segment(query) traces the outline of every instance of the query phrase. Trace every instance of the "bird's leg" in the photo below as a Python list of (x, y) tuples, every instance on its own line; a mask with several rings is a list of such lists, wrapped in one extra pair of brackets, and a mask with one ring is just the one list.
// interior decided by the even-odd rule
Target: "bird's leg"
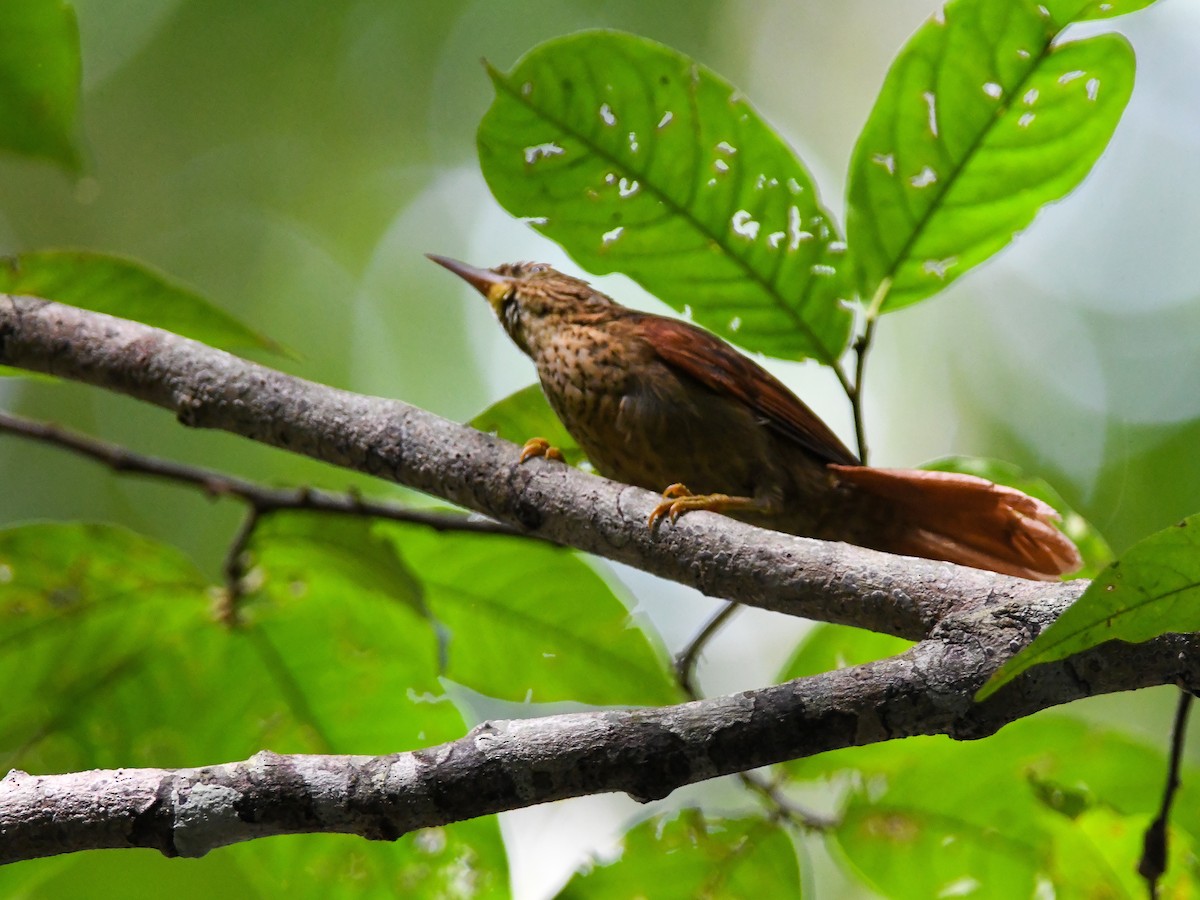
[(665, 515), (673, 524), (683, 513), (694, 510), (706, 510), (715, 512), (738, 511), (750, 511), (768, 514), (775, 511), (779, 505), (774, 498), (769, 496), (757, 497), (735, 496), (720, 493), (696, 495), (681, 483), (674, 483), (663, 491), (663, 501), (659, 503), (651, 513), (648, 522), (648, 527), (652, 530)]
[(518, 462), (523, 463), (532, 458), (539, 457), (561, 461), (565, 461), (561, 452), (558, 448), (551, 445), (544, 437), (533, 437), (524, 443)]

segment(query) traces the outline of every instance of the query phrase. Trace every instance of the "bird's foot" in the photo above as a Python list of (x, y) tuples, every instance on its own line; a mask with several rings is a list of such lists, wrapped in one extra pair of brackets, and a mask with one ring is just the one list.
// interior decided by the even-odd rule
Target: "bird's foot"
[(693, 494), (683, 483), (674, 483), (662, 492), (663, 499), (650, 514), (647, 525), (652, 531), (662, 518), (667, 517), (674, 524), (683, 513), (694, 510), (704, 510), (716, 512), (724, 512), (730, 510), (759, 510), (763, 508), (763, 504), (755, 498), (720, 494)]
[(531, 458), (538, 457), (560, 461), (565, 461), (563, 455), (559, 449), (551, 445), (549, 441), (541, 437), (534, 437), (525, 442), (522, 448), (518, 463), (524, 463)]

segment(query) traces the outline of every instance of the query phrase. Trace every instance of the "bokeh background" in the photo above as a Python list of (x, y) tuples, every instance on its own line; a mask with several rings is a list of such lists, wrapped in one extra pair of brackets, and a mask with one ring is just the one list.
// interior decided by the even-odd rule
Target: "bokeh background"
[[(76, 180), (45, 164), (0, 156), (0, 253), (71, 246), (130, 256), (168, 273), (294, 351), (294, 358), (262, 360), (313, 380), (408, 401), (460, 421), (534, 378), (530, 366), (507, 341), (477, 296), (422, 257), (427, 250), (486, 264), (538, 258), (575, 271), (559, 249), (498, 208), (478, 172), (473, 132), (492, 95), (480, 58), (505, 68), (541, 40), (591, 26), (639, 32), (695, 56), (737, 84), (797, 149), (840, 214), (849, 154), (894, 52), (937, 4), (924, 0), (757, 0), (606, 0), (443, 0), (74, 0), (81, 31), (86, 172)], [(884, 320), (868, 374), (867, 417), (875, 464), (912, 465), (955, 452), (1004, 458), (1048, 478), (1118, 549), (1200, 508), (1200, 28), (1200, 7), (1185, 0), (1163, 0), (1148, 10), (1097, 27), (1125, 32), (1138, 52), (1138, 78), (1133, 99), (1107, 153), (1079, 190), (1043, 213), (1009, 249), (937, 298)], [(118, 478), (57, 451), (1, 437), (0, 524), (37, 519), (100, 519), (169, 538), (215, 577), (240, 511), (179, 489)], [(0, 404), (27, 415), (60, 421), (141, 451), (223, 468), (270, 481), (391, 493), (394, 489), (222, 435), (184, 431), (165, 413), (75, 385), (0, 381)], [(536, 897), (558, 877), (546, 857), (570, 865), (581, 833), (558, 817), (586, 820), (591, 837), (614, 831), (631, 806), (596, 800), (509, 816), (505, 828), (524, 842), (513, 862), (519, 892)], [(711, 649), (704, 668), (705, 687), (715, 693), (767, 682), (803, 626), (747, 611)], [(621, 572), (647, 613), (675, 648), (708, 616), (712, 603), (635, 573)], [(1081, 703), (1077, 711), (1164, 740), (1172, 699), (1170, 691)], [(784, 364), (773, 368), (849, 441), (850, 413), (832, 377), (816, 366)], [(656, 301), (617, 275), (596, 282), (624, 302), (659, 311)]]

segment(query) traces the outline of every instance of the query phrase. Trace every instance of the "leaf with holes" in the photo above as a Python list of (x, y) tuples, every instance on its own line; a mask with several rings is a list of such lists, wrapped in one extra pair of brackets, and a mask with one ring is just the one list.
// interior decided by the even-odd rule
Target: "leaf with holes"
[(1061, 198), (1079, 184), (1107, 145), (1132, 91), (1135, 56), (1124, 37), (1110, 34), (1064, 43), (1056, 41), (1059, 28), (1030, 0), (954, 0), (915, 34), (893, 65), (854, 152), (849, 176), (847, 229), (860, 292), (887, 312), (925, 299), (1008, 244), (1016, 233), (1028, 226), (1042, 205)]
[(1157, 0), (1043, 0), (1041, 5), (1047, 9), (1053, 20), (1064, 27), (1072, 22), (1106, 19), (1124, 15), (1152, 5)]
[(1110, 640), (1142, 642), (1168, 632), (1188, 633), (1200, 630), (1200, 513), (1138, 542), (1096, 578), (1081, 597), (1023, 651), (1005, 663), (978, 693), (976, 699), (983, 700), (1014, 678), (1034, 665), (1060, 660)]
[(623, 272), (678, 310), (690, 309), (697, 321), (745, 348), (774, 356), (834, 362), (844, 350), (850, 333), (852, 315), (839, 298), (847, 282), (838, 275), (845, 246), (805, 167), (732, 86), (688, 57), (649, 40), (615, 32), (593, 30), (550, 41), (532, 50), (507, 74), (489, 68), (497, 95), (477, 132), (481, 167), (494, 196), (513, 214), (528, 217), (536, 228), (562, 245), (580, 265), (594, 273)]

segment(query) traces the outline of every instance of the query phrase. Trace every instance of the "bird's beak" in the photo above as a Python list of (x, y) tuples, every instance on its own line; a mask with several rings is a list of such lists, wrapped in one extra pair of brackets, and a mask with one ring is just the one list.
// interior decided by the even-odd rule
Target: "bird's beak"
[(515, 279), (508, 276), (500, 275), (488, 269), (474, 267), (454, 259), (434, 254), (425, 254), (429, 259), (457, 275), (478, 290), (489, 302), (495, 310), (499, 311), (500, 305), (514, 287)]

